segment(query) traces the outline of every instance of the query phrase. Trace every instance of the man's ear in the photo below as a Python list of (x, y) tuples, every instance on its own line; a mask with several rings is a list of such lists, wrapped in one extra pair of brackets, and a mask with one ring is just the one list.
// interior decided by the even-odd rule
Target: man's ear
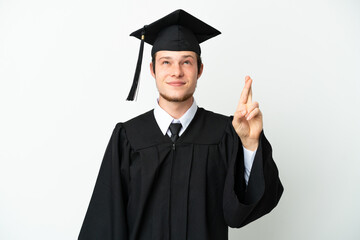
[(155, 79), (155, 74), (153, 66), (153, 64), (151, 61), (150, 66), (150, 70), (151, 74)]
[(197, 76), (198, 80), (202, 74), (203, 70), (203, 65), (202, 63), (198, 73), (198, 78)]

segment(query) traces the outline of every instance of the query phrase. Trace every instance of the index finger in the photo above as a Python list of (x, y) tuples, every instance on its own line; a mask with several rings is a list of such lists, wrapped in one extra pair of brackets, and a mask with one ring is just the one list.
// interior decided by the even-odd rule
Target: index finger
[(246, 76), (245, 79), (245, 85), (243, 89), (240, 97), (239, 104), (238, 106), (242, 104), (246, 104), (251, 102), (252, 100), (252, 96), (251, 87), (252, 79), (248, 76)]
[(252, 79), (249, 77), (251, 81), (249, 81), (250, 83), (250, 88), (248, 93), (247, 104), (253, 103), (252, 102)]

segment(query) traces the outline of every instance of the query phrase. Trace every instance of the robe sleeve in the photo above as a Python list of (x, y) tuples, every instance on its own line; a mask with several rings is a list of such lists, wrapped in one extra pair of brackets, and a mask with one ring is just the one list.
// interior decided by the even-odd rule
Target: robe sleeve
[(253, 221), (270, 212), (278, 203), (283, 192), (283, 187), (278, 175), (278, 170), (272, 157), (272, 149), (270, 144), (266, 138), (263, 131), (260, 133), (259, 144), (252, 167), (247, 187), (244, 178), (244, 162), (242, 145), (240, 139), (230, 123), (227, 136), (225, 136), (226, 153), (228, 170), (225, 181), (223, 199), (223, 206), (224, 218), (228, 226), (238, 228), (243, 226)]
[(80, 240), (124, 240), (128, 239), (127, 220), (126, 214), (127, 194), (126, 183), (127, 179), (126, 168), (126, 163), (129, 158), (130, 147), (126, 139), (125, 132), (120, 123), (118, 123), (113, 131), (112, 135), (106, 149), (95, 186), (86, 215), (78, 238)]

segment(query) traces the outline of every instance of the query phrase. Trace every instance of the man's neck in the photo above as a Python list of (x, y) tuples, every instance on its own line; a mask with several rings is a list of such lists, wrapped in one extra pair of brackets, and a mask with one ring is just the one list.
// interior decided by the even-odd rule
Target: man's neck
[(188, 109), (192, 106), (194, 99), (193, 101), (193, 97), (190, 98), (182, 102), (172, 102), (168, 101), (160, 96), (159, 97), (159, 106), (163, 109), (170, 115), (175, 119), (178, 119), (185, 114)]

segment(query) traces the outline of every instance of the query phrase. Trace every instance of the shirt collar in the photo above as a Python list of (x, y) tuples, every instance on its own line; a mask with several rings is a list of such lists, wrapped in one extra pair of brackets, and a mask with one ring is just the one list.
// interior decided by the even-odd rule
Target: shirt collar
[(154, 116), (157, 123), (160, 129), (164, 135), (168, 132), (169, 127), (172, 122), (178, 123), (180, 122), (182, 126), (182, 127), (179, 133), (179, 136), (183, 135), (182, 134), (186, 129), (187, 128), (194, 117), (196, 113), (198, 107), (197, 106), (195, 99), (194, 99), (193, 103), (189, 109), (178, 119), (175, 119), (159, 106), (158, 101), (156, 102), (154, 110)]

